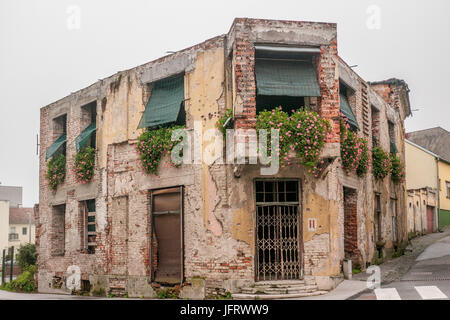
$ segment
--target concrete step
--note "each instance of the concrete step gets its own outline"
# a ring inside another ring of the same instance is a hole
[[[317,286],[313,286],[301,285],[303,286],[295,285],[297,286],[285,287],[269,287],[265,286],[245,287],[241,289],[242,294],[243,293],[250,294],[282,294],[299,293],[312,292],[317,291]]]
[[[232,294],[232,298],[235,300],[269,300],[284,299],[299,298],[303,297],[316,296],[328,293],[328,291],[316,291],[312,292],[297,293],[285,294],[248,294],[242,293],[236,294]]]

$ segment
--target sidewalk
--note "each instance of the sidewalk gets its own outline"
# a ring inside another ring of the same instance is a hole
[[[450,236],[450,227],[448,227],[441,233],[437,233],[429,234],[412,239],[410,244],[406,249],[404,255],[386,262],[378,266],[381,268],[381,283],[385,284],[400,280],[401,277],[406,274],[424,250],[432,244],[446,237]],[[352,276],[352,280],[366,281],[370,275],[364,272]]]
[[[287,300],[346,300],[366,290],[367,290],[367,285],[365,281],[353,280],[345,280],[339,284],[335,289],[326,294],[317,296],[306,297],[302,298],[286,299]]]
[[[380,265],[379,265],[381,272],[381,281],[383,285],[398,280],[409,271],[416,261],[416,259],[421,259],[425,256],[438,254],[435,249],[425,250],[431,245],[442,239],[450,236],[450,229],[448,226],[443,233],[438,233],[428,234],[411,240],[411,244],[407,248],[405,255],[388,261]],[[371,275],[364,272],[352,276],[352,280],[345,280],[336,287],[335,289],[324,295],[293,299],[289,300],[346,300],[368,290],[366,281]],[[438,249],[443,245],[449,245],[446,243],[440,243]]]

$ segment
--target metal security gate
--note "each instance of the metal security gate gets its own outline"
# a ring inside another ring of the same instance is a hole
[[[256,206],[257,210],[256,223],[256,281],[273,280],[297,280],[302,278],[301,259],[301,223],[299,205],[299,186],[298,181],[288,180],[281,181],[256,181]]]

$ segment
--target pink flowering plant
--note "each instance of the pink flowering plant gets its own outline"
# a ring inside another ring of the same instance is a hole
[[[56,190],[58,185],[64,182],[65,178],[66,168],[66,158],[64,154],[60,154],[53,157],[48,161],[47,166],[46,179],[48,180],[49,188],[54,191]]]
[[[320,117],[317,113],[301,108],[297,110],[292,110],[291,117],[279,107],[275,109],[262,111],[257,116],[256,130],[266,129],[268,133],[268,148],[270,148],[270,129],[280,129],[279,133],[280,139],[278,153],[280,157],[280,166],[292,165],[292,161],[288,155],[290,151],[295,152],[300,164],[304,165],[307,169],[317,177],[318,167],[320,160],[320,153],[331,130],[329,122]]]
[[[353,132],[349,130],[349,125],[345,121],[341,121],[340,132],[341,130],[341,156],[343,167],[347,175],[352,172],[356,172],[359,177],[364,176],[368,170],[370,162],[370,156],[369,152],[367,139],[363,137],[359,137]]]
[[[171,141],[172,131],[178,129],[182,129],[185,127],[179,126],[172,126],[170,127],[166,127],[145,131],[138,139],[136,149],[139,155],[141,165],[144,171],[148,174],[152,174],[156,175],[162,158],[165,153],[170,155],[174,145],[182,141],[181,137],[178,141]],[[170,156],[169,165],[171,166],[178,167],[179,165],[173,164]]]
[[[74,157],[74,163],[72,167],[72,171],[75,177],[75,181],[78,183],[85,184],[91,181],[94,173],[95,161],[95,149],[91,147],[85,147],[78,152]]]
[[[391,163],[391,178],[394,183],[399,183],[403,181],[404,181],[405,177],[404,165],[403,164],[399,157],[393,154],[392,153],[390,157]]]
[[[376,147],[372,149],[372,155],[373,171],[374,177],[378,180],[382,180],[391,173],[391,161],[389,153],[384,151],[381,147]]]

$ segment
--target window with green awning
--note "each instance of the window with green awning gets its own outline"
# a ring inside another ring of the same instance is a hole
[[[348,124],[352,127],[357,130],[359,130],[359,127],[355,116],[351,108],[346,95],[340,93],[340,111],[343,113],[347,120]]]
[[[78,151],[85,146],[90,140],[91,139],[95,139],[96,125],[96,123],[91,123],[88,127],[84,129],[82,133],[77,137],[75,141],[76,143],[76,150]]]
[[[50,159],[53,156],[59,151],[63,150],[66,144],[66,134],[64,133],[47,149],[46,154],[46,160]]]
[[[257,59],[255,66],[255,71],[257,91],[257,95],[276,96],[309,97],[320,97],[320,90],[316,72],[311,61],[274,59]]]
[[[172,123],[180,123],[185,121],[184,111],[182,106],[184,99],[184,75],[179,75],[164,79],[154,82],[150,97],[146,105],[144,113],[139,124],[138,128],[147,128],[156,127]]]

